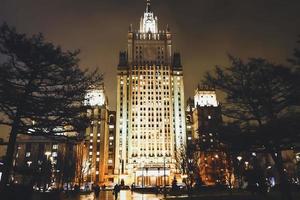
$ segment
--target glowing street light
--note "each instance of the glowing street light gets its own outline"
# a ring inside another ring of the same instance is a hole
[[[242,156],[237,156],[237,160],[240,161],[242,160]]]
[[[47,159],[49,159],[49,157],[51,154],[50,150],[49,152],[48,150],[47,152],[45,152],[46,157],[47,155]]]

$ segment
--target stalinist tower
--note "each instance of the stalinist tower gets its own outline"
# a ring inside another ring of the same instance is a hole
[[[140,20],[139,29],[135,30],[131,25],[128,32],[128,41],[127,50],[120,53],[117,80],[117,106],[115,172],[119,181],[124,180],[125,184],[129,184],[134,183],[141,186],[169,184],[176,172],[176,155],[185,144],[186,140],[186,136],[184,100],[183,72],[179,53],[173,53],[172,48],[172,35],[168,26],[159,31],[158,20],[151,9],[150,0],[147,0],[146,9]]]

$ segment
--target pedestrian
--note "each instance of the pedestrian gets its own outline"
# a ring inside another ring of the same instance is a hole
[[[131,188],[131,193],[132,195],[135,188],[135,183],[132,183]]]
[[[97,183],[96,186],[95,184],[93,188],[94,192],[94,195],[96,199],[99,197],[100,189],[99,185]]]
[[[120,187],[117,183],[114,187],[113,191],[115,198],[115,200],[119,199],[118,198],[118,194],[120,191]]]

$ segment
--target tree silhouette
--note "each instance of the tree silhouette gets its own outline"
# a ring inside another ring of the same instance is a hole
[[[288,185],[288,181],[284,170],[281,152],[282,150],[289,149],[293,146],[295,142],[299,142],[299,129],[297,121],[299,121],[299,109],[292,109],[299,106],[299,101],[295,101],[299,98],[299,73],[295,73],[293,69],[280,65],[276,65],[261,58],[252,58],[245,62],[238,58],[229,55],[230,62],[230,66],[224,68],[217,66],[213,74],[207,73],[204,80],[204,83],[212,85],[221,91],[225,93],[225,101],[222,107],[222,114],[239,124],[241,130],[239,139],[243,138],[246,144],[240,143],[251,148],[257,148],[262,149],[266,152],[270,153],[274,161],[280,176],[281,189],[285,198],[291,199],[291,194]],[[235,140],[239,137],[235,136],[230,139]]]
[[[190,193],[193,185],[197,182],[201,182],[201,179],[199,169],[199,163],[200,156],[199,149],[197,149],[197,147],[196,142],[189,142],[187,145],[179,149],[177,153],[176,159],[177,167],[180,171],[182,174],[186,175],[185,184],[187,185],[188,193],[189,195]]]
[[[3,59],[0,65],[0,124],[11,126],[8,145],[3,174],[1,181],[1,189],[7,184],[12,166],[12,163],[16,138],[18,134],[40,135],[52,137],[68,137],[67,132],[81,131],[85,129],[88,119],[84,114],[86,110],[82,105],[84,98],[85,92],[90,85],[97,84],[102,80],[101,74],[96,70],[92,72],[80,69],[78,55],[80,51],[64,51],[59,47],[45,41],[41,33],[30,37],[19,33],[14,29],[3,23],[0,27],[0,55]]]

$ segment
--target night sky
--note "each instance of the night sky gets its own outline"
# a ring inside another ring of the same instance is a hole
[[[227,53],[244,58],[258,56],[266,58],[278,63],[284,63],[287,57],[291,56],[293,49],[296,45],[297,37],[300,33],[300,0],[152,0],[152,9],[158,18],[160,30],[165,28],[168,23],[173,33],[173,50],[181,52],[184,70],[185,96],[192,96],[195,88],[205,71],[212,69],[216,65],[227,65]],[[127,44],[127,32],[129,24],[133,24],[134,29],[138,29],[139,20],[145,9],[145,0],[0,0],[0,23],[5,21],[10,25],[15,26],[19,32],[24,32],[30,34],[41,32],[45,35],[46,39],[66,49],[81,49],[81,67],[86,68],[98,67],[105,75],[105,85],[111,109],[116,109],[116,72],[118,60],[118,52],[125,49]]]

